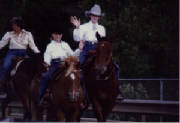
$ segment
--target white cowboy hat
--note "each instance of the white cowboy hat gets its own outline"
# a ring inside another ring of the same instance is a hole
[[[104,13],[101,13],[101,9],[99,5],[97,4],[95,4],[89,11],[85,11],[85,15],[88,16],[90,14],[98,16],[104,16]]]

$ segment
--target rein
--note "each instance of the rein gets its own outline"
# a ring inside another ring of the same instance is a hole
[[[96,80],[108,80],[113,74],[112,70],[113,72],[113,68],[112,61],[107,65],[105,66],[108,68],[105,73],[102,75],[100,76],[106,75],[102,78]],[[109,68],[108,67],[110,64],[111,66]],[[106,74],[107,72],[107,76]],[[109,71],[108,72],[108,70],[109,70]]]

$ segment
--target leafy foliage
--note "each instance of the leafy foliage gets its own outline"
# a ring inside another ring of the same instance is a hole
[[[26,28],[33,33],[36,42],[43,52],[46,46],[49,41],[49,37],[51,32],[54,28],[58,28],[64,31],[64,38],[73,48],[77,48],[77,43],[73,42],[72,33],[73,28],[69,21],[69,17],[72,15],[75,15],[81,18],[81,22],[83,23],[88,21],[88,18],[84,17],[84,11],[90,9],[95,3],[100,5],[105,16],[101,18],[100,22],[106,27],[108,37],[115,37],[114,44],[114,60],[120,65],[121,73],[121,77],[178,77],[178,66],[179,62],[178,55],[178,10],[178,2],[177,0],[169,2],[168,0],[161,1],[161,0],[154,1],[154,0],[83,0],[68,0],[70,1],[62,0],[1,0],[0,3],[0,36],[2,37],[5,32],[11,28],[7,25],[9,20],[12,16],[22,16],[25,20],[26,24]]]

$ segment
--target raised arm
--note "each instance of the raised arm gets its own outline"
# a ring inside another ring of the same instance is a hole
[[[83,36],[83,31],[80,24],[80,19],[76,19],[78,18],[75,16],[71,16],[70,21],[75,27],[75,28],[73,32],[73,37],[74,41],[78,41],[78,42],[82,40]]]
[[[80,24],[80,20],[79,18],[78,20],[76,16],[71,16],[70,18],[70,22],[77,28],[75,29],[79,29]]]

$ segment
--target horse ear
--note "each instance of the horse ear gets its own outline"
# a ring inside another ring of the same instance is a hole
[[[96,33],[96,37],[99,42],[102,41],[107,41],[107,38],[105,37],[101,37],[99,33],[97,31]]]
[[[101,38],[101,37],[99,33],[97,31],[96,33],[96,37],[99,42]]]

